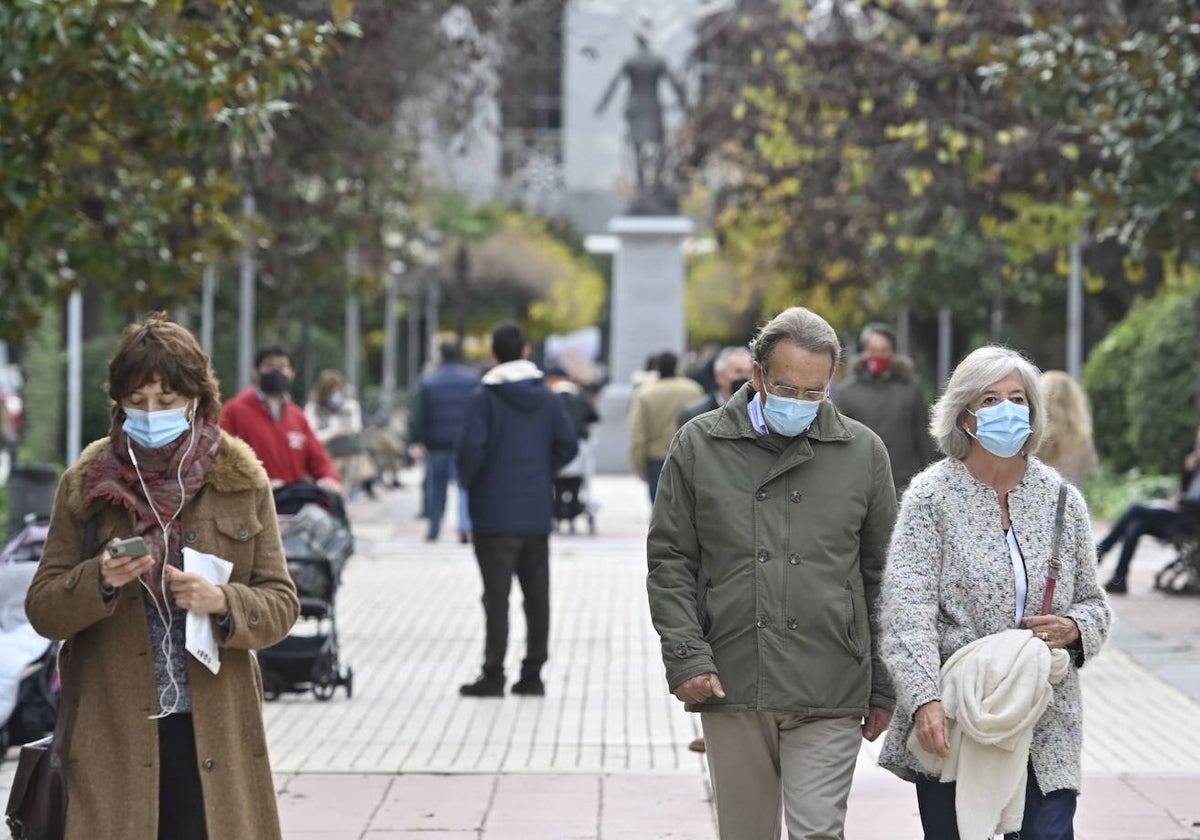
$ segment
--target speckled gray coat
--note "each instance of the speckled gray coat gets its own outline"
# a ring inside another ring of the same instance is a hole
[[[897,689],[897,709],[880,756],[880,764],[906,780],[914,780],[918,765],[906,746],[915,709],[940,697],[939,668],[953,652],[972,641],[1015,626],[1015,580],[995,490],[974,479],[960,460],[947,458],[917,475],[904,497],[892,537],[882,592],[882,656]],[[1061,550],[1062,569],[1052,602],[1052,613],[1074,619],[1081,631],[1083,654],[1076,666],[1095,656],[1106,639],[1111,621],[1110,606],[1096,579],[1096,558],[1088,510],[1078,490],[1069,486]],[[1029,458],[1025,477],[1008,496],[1010,516],[1024,558],[1029,583],[1025,606],[1026,617],[1039,613],[1046,582],[1060,475],[1034,458]],[[1031,761],[1041,791],[1081,788],[1082,706],[1077,666],[1054,688],[1054,699],[1034,728]]]

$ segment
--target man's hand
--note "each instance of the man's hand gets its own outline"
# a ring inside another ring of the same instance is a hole
[[[889,727],[892,717],[892,711],[878,707],[870,707],[862,728],[863,738],[871,743]]]
[[[703,703],[711,697],[721,699],[725,697],[723,687],[716,673],[710,672],[692,678],[678,685],[672,692],[676,698],[685,703]]]
[[[329,492],[341,495],[342,491],[342,483],[332,478],[326,477],[317,480],[317,486]]]
[[[224,615],[228,613],[228,601],[224,590],[200,575],[185,572],[175,567],[167,565],[166,570],[167,581],[175,602],[180,607],[190,612],[209,614]]]

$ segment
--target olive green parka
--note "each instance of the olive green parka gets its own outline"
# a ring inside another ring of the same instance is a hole
[[[896,505],[888,455],[880,439],[862,424],[845,417],[826,399],[809,431],[795,438],[758,433],[751,424],[747,402],[756,392],[747,384],[722,407],[692,420],[675,435],[662,473],[648,537],[648,591],[652,620],[659,634],[669,688],[708,671],[719,675],[726,697],[686,706],[689,711],[722,712],[762,711],[820,717],[865,716],[869,707],[893,708],[895,695],[878,655],[877,602]]]

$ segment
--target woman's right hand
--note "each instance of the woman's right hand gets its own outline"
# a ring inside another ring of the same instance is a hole
[[[154,561],[150,555],[134,558],[124,556],[113,557],[106,546],[100,555],[100,579],[103,587],[111,589],[117,589],[137,579],[151,568]]]
[[[931,701],[918,708],[914,716],[914,727],[921,747],[927,752],[944,758],[949,755],[949,724],[942,705],[940,701]]]

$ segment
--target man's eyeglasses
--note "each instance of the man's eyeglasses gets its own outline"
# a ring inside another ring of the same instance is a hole
[[[766,383],[767,390],[776,394],[776,395],[784,398],[818,402],[824,399],[828,396],[828,389],[818,390],[809,389],[803,390],[790,386],[771,383]]]

